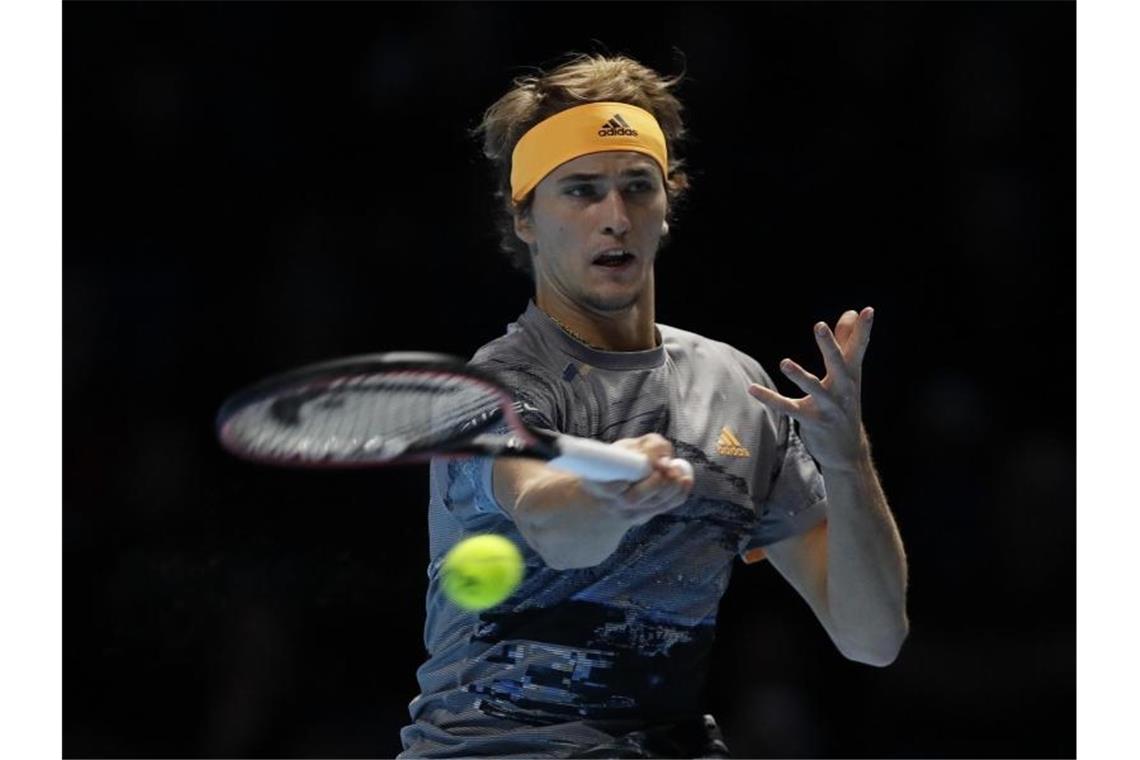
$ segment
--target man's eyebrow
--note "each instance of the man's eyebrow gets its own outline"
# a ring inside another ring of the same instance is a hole
[[[557,181],[561,184],[563,183],[580,182],[590,182],[604,179],[606,175],[595,173],[574,173],[561,178]],[[637,167],[623,170],[620,175],[624,178],[647,178],[652,177],[654,173],[653,169],[646,167]]]

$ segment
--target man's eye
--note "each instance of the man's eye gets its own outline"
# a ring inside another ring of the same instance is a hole
[[[638,193],[652,191],[654,188],[652,183],[646,180],[641,180],[630,183],[627,187],[627,191]]]
[[[573,197],[585,198],[586,197],[593,197],[595,194],[595,190],[593,186],[587,185],[582,185],[578,186],[572,186],[567,190],[567,194]]]

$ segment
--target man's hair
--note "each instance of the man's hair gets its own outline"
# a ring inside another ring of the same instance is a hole
[[[683,104],[670,92],[682,80],[683,74],[669,79],[628,57],[581,54],[571,54],[571,58],[550,71],[517,77],[510,90],[485,111],[482,122],[472,133],[482,137],[483,152],[493,165],[496,185],[495,198],[499,201],[496,225],[500,235],[500,247],[514,267],[533,276],[530,251],[514,232],[514,216],[529,213],[534,197],[533,189],[519,204],[512,201],[510,181],[512,153],[519,139],[534,126],[558,112],[589,102],[613,101],[634,105],[654,114],[666,138],[669,166],[665,184],[668,202],[667,221],[671,222],[677,203],[689,187],[689,177],[682,171],[683,161],[677,156],[677,146],[685,134],[681,113]]]

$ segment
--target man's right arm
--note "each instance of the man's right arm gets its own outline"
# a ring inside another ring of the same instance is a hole
[[[612,444],[644,453],[654,465],[653,473],[637,483],[619,482],[603,483],[590,481],[555,469],[535,460],[502,458],[495,461],[493,467],[493,495],[515,522],[522,536],[550,567],[557,570],[591,567],[601,563],[613,553],[628,530],[682,504],[693,487],[693,478],[669,464],[674,451],[668,440],[656,433],[640,437],[620,440]]]

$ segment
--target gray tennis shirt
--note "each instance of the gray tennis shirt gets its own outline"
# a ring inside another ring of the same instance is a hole
[[[433,460],[430,467],[430,554],[425,643],[430,658],[416,671],[422,693],[409,704],[413,723],[401,731],[405,757],[518,756],[565,757],[605,742],[637,725],[699,714],[719,602],[727,586],[735,557],[808,530],[826,517],[823,478],[787,418],[745,392],[751,381],[775,387],[758,363],[729,345],[660,324],[658,347],[641,352],[598,352],[572,338],[532,302],[505,335],[480,348],[470,363],[494,373],[513,391],[523,418],[534,426],[609,442],[654,432],[664,435],[695,468],[695,486],[685,504],[629,531],[615,552],[596,567],[560,571],[549,568],[527,544],[492,493],[492,459]],[[444,555],[459,539],[494,532],[515,541],[526,559],[524,582],[503,604],[481,613],[468,613],[451,604],[441,592],[438,571]]]

